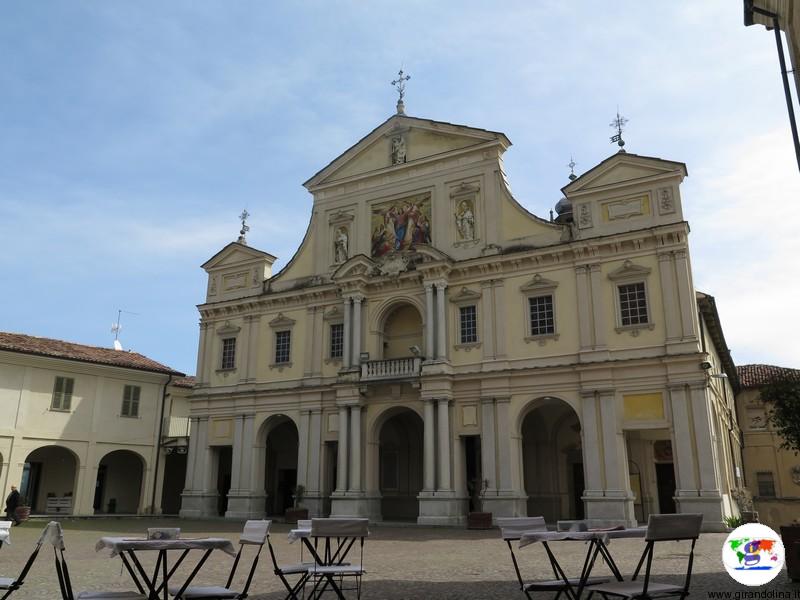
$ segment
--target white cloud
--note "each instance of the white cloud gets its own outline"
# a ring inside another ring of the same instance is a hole
[[[695,181],[684,190],[684,205],[692,230],[691,242],[696,287],[716,297],[727,341],[737,363],[764,362],[793,367],[800,365],[800,323],[797,306],[800,295],[800,241],[794,216],[800,197],[800,180],[787,127],[770,131],[713,155],[695,169],[691,179]]]

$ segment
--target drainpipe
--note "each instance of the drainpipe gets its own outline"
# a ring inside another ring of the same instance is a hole
[[[746,7],[750,11],[772,19],[780,65],[782,79],[789,117],[798,167],[800,170],[800,140],[792,99],[781,34],[779,15],[753,5],[753,0],[747,0]]]
[[[162,440],[164,419],[165,405],[168,385],[171,383],[173,376],[170,372],[167,382],[164,385],[162,392],[161,407],[157,441],[156,442],[156,453],[152,495],[151,499],[150,514],[155,514],[155,500],[157,487],[157,483],[159,471],[160,451],[162,444]]]

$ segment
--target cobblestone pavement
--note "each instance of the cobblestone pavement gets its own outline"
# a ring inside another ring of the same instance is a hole
[[[464,529],[373,526],[365,548],[364,562],[367,569],[362,595],[365,599],[526,599],[519,591],[507,547],[499,538],[498,530],[468,531]],[[64,520],[66,554],[75,590],[130,590],[134,588],[119,559],[95,552],[94,545],[101,535],[141,536],[147,526],[181,527],[182,535],[196,537],[208,535],[226,537],[235,542],[242,523],[226,521],[193,521],[162,519],[105,519]],[[710,591],[733,591],[749,589],[738,585],[724,572],[720,560],[724,534],[703,534],[696,550],[690,598],[707,598]],[[29,555],[45,522],[31,521],[12,529],[12,544],[0,548],[0,577],[16,577]],[[51,549],[44,547],[23,586],[10,600],[40,600],[60,598]],[[675,543],[663,543],[653,567],[663,581],[680,581],[686,563],[687,549]],[[277,600],[285,597],[279,580],[274,576],[268,553],[265,548],[251,588],[250,598],[254,600]],[[630,574],[643,548],[642,539],[613,540],[610,549],[623,574]],[[233,558],[218,552],[212,555],[195,582],[220,585],[225,583]],[[549,576],[550,571],[540,544],[517,550],[523,571],[532,578]],[[568,574],[580,571],[586,546],[578,542],[556,542],[551,545]],[[271,538],[280,562],[297,562],[301,545],[287,543],[288,525],[274,524]],[[800,585],[789,582],[785,573],[760,590],[792,592],[800,599]],[[154,559],[141,552],[145,566],[153,564]],[[182,567],[176,577],[187,574],[191,567]],[[553,595],[539,594],[544,599]]]

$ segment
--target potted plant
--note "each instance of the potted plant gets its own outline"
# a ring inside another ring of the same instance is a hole
[[[19,503],[15,509],[15,515],[18,521],[25,521],[29,518],[31,509],[26,497],[24,496],[20,496]]]
[[[782,439],[781,448],[800,455],[800,380],[790,375],[774,378],[761,389],[761,399],[768,408],[767,420],[770,425]],[[793,581],[800,581],[800,522],[794,520],[792,524],[782,525],[780,531],[785,550],[786,564],[789,578]]]
[[[305,487],[299,483],[293,490],[292,493],[294,503],[293,507],[286,510],[285,517],[287,523],[296,523],[300,519],[308,519],[308,509],[302,507],[301,505],[305,492]]]
[[[470,482],[470,510],[467,516],[467,529],[490,529],[492,526],[492,512],[482,512],[482,498],[484,493],[488,487],[489,483],[488,479],[479,480],[477,479]]]

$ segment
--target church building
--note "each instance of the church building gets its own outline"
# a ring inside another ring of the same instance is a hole
[[[503,154],[512,144],[503,133],[405,115],[401,98],[397,112],[304,183],[314,200],[309,226],[297,252],[280,272],[272,273],[275,256],[247,245],[244,233],[202,265],[209,278],[202,305],[196,387],[191,396],[191,434],[181,516],[223,515],[239,519],[285,514],[298,490],[311,516],[360,515],[374,520],[459,525],[471,510],[491,512],[494,517],[541,515],[549,521],[585,518],[596,524],[634,525],[657,513],[702,512],[706,530],[722,530],[723,517],[738,513],[731,493],[741,486],[741,442],[733,404],[736,375],[712,297],[694,291],[681,184],[688,171],[683,163],[629,153],[622,149],[564,186],[555,220],[533,216],[512,196],[503,167]]]

